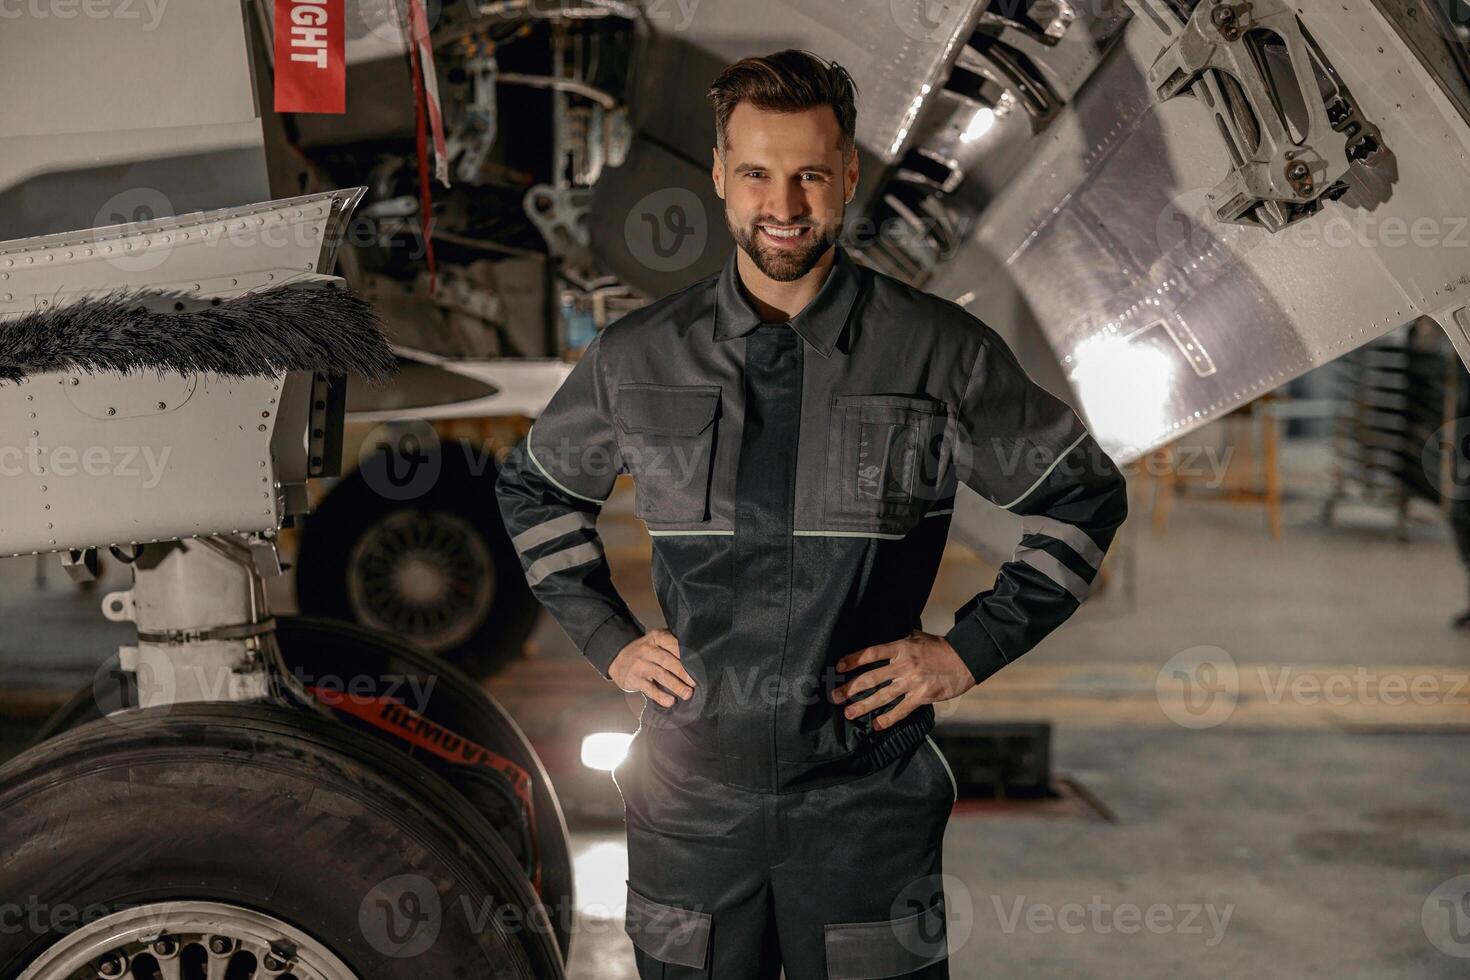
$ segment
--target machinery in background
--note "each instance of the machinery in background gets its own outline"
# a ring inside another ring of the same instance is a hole
[[[81,917],[42,916],[0,936],[0,975],[19,978],[264,976],[332,980],[455,974],[546,979],[562,976],[571,933],[572,877],[566,830],[551,782],[519,729],[469,678],[391,637],[332,620],[275,617],[266,581],[281,574],[278,528],[307,509],[306,481],[338,472],[346,370],[381,379],[393,358],[367,307],[332,273],[340,233],[362,192],[352,188],[140,223],[0,243],[5,331],[0,347],[0,444],[26,448],[27,458],[0,482],[0,554],[59,552],[74,579],[92,577],[102,550],[131,567],[133,586],[102,598],[106,617],[136,625],[136,637],[49,722],[38,744],[0,768],[0,883],[28,909],[87,909]],[[429,903],[463,903],[448,914],[421,917]]]
[[[1424,317],[1441,325],[1464,356],[1467,330],[1463,201],[1470,198],[1470,75],[1463,25],[1429,0],[1367,0],[1290,8],[1275,1],[1116,0],[1083,8],[1060,0],[926,4],[776,0],[688,5],[583,0],[554,4],[459,0],[427,5],[428,63],[443,123],[445,187],[419,157],[421,116],[402,13],[411,0],[347,4],[345,115],[274,114],[270,5],[252,0],[238,37],[213,36],[197,58],[252,68],[253,87],[225,89],[217,71],[206,82],[210,113],[163,94],[152,117],[112,98],[72,114],[69,137],[31,106],[5,107],[0,215],[24,234],[363,184],[369,188],[341,249],[342,274],[382,311],[405,367],[391,392],[349,391],[350,441],[405,473],[429,440],[443,461],[444,493],[422,506],[378,492],[351,467],[301,532],[301,609],[386,629],[483,677],[520,652],[536,613],[491,509],[480,506],[497,457],[560,382],[579,346],[623,312],[715,270],[732,244],[708,176],[711,133],[704,88],[725,64],[752,51],[749,23],[781,26],[758,47],[802,46],[841,60],[858,83],[861,178],[844,239],[861,262],[954,300],[1000,331],[1036,379],[1074,403],[1115,459],[1125,463],[1384,333]],[[994,558],[1007,555],[1018,528],[962,493],[955,534]],[[46,43],[21,23],[5,77],[37,71]],[[159,29],[190,37],[193,15],[173,17]],[[490,420],[468,442],[456,420]]]

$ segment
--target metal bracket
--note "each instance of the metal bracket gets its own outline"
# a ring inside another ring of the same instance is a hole
[[[74,583],[82,583],[96,580],[100,568],[98,550],[95,546],[82,549],[70,549],[62,554],[62,566]]]
[[[103,598],[101,606],[104,617],[113,622],[134,622],[137,618],[133,598],[133,593],[130,589],[109,593]]]
[[[1334,70],[1305,29],[1294,9],[1276,0],[1202,0],[1182,25],[1171,10],[1150,9],[1153,21],[1173,36],[1149,70],[1149,86],[1161,102],[1183,94],[1195,94],[1214,115],[1230,154],[1231,172],[1211,193],[1216,216],[1222,221],[1256,224],[1274,232],[1319,210],[1323,201],[1338,198],[1348,189],[1345,179],[1353,162],[1374,165],[1383,151],[1379,130],[1362,118]]]
[[[276,539],[257,535],[249,535],[246,541],[255,570],[263,578],[272,578],[283,574]]]

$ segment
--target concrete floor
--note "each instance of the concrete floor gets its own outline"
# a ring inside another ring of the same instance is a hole
[[[1135,480],[1137,501],[1107,590],[1028,657],[940,712],[945,718],[1050,720],[1055,724],[1054,767],[1094,793],[1116,818],[1110,823],[1078,807],[958,808],[946,838],[953,978],[1327,976],[1362,979],[1463,977],[1470,973],[1470,876],[1470,811],[1463,752],[1470,727],[1470,636],[1446,628],[1467,592],[1447,536],[1432,510],[1399,542],[1383,512],[1366,506],[1344,507],[1334,529],[1321,524],[1322,454],[1288,449],[1290,497],[1283,540],[1270,539],[1261,510],[1183,497],[1161,533],[1148,521],[1148,481]],[[127,584],[118,576],[90,597],[80,596],[55,569],[46,590],[32,588],[32,562],[0,561],[0,679],[12,737],[23,731],[57,691],[76,686],[126,633],[95,611],[103,590]],[[583,664],[555,624],[542,620],[531,655],[490,684],[559,771],[565,772],[567,721],[599,715],[632,729],[624,701]],[[577,980],[633,978],[630,945],[620,929],[626,860],[617,823],[573,819],[581,913],[570,973]],[[646,623],[659,621],[647,580],[648,541],[621,491],[603,521],[617,581]],[[929,630],[944,631],[954,609],[990,581],[995,569],[964,548],[951,547],[925,619]],[[567,793],[580,812],[585,785]]]

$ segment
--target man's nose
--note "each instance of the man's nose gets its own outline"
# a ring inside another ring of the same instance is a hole
[[[781,185],[767,202],[767,211],[774,220],[784,223],[791,223],[806,217],[810,210],[803,190],[798,182],[789,182]]]

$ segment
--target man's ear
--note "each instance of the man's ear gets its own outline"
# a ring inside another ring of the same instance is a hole
[[[718,196],[723,200],[725,197],[725,191],[723,186],[724,172],[724,166],[717,147],[712,147],[712,167],[711,176]]]
[[[850,155],[850,160],[844,172],[845,198],[845,203],[850,203],[854,197],[859,178],[859,166],[857,150],[855,144]]]

